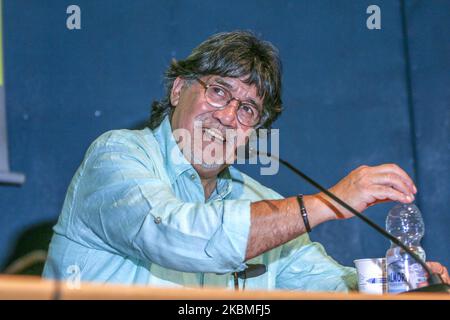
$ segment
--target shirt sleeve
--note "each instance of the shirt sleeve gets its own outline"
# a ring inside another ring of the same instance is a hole
[[[90,148],[80,170],[79,180],[73,189],[74,196],[69,208],[71,212],[67,232],[71,238],[87,244],[92,247],[158,264],[164,267],[185,272],[204,272],[225,273],[244,270],[246,266],[244,262],[250,225],[250,200],[227,200],[204,203],[189,203],[181,201],[173,192],[169,183],[159,177],[154,167],[154,163],[146,150],[135,143],[109,138],[96,141]]]
[[[311,242],[307,234],[305,234],[283,245],[280,263],[278,270],[276,282],[276,287],[281,289],[311,291],[341,291],[345,292],[357,290],[357,278],[356,269],[340,265],[327,254],[321,244],[315,242]]]

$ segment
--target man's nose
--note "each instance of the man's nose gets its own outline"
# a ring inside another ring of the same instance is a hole
[[[213,114],[213,116],[221,122],[224,126],[235,127],[237,126],[237,111],[239,107],[240,103],[240,101],[236,99],[232,99],[224,108],[216,110]]]

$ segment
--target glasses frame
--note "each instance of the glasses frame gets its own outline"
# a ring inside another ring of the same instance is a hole
[[[228,106],[231,101],[235,100],[239,102],[238,109],[242,106],[244,102],[243,102],[239,99],[233,96],[230,91],[222,86],[214,84],[208,84],[198,78],[194,78],[203,86],[204,90],[204,95],[205,99],[211,107],[215,108],[216,109],[221,110]],[[227,92],[228,92],[231,97],[225,105],[221,107],[219,107],[212,105],[207,97],[206,93],[207,91],[211,86],[216,86],[220,87]],[[238,112],[236,112],[236,117],[241,124],[247,127],[252,127],[256,129],[260,127],[265,121],[267,117],[266,113],[263,109],[262,111],[257,110],[258,112],[258,121],[253,125],[248,125],[243,123],[239,117]],[[264,121],[260,120],[264,119]],[[258,109],[256,106],[255,107]]]

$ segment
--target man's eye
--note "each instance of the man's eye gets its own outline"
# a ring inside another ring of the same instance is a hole
[[[247,113],[252,116],[255,114],[255,110],[254,109],[251,105],[243,104],[241,107],[241,109]]]
[[[225,91],[220,87],[214,86],[210,88],[213,90],[214,95],[222,97],[225,97],[226,95]]]

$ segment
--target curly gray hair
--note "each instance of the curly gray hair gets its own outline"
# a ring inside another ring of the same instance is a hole
[[[255,85],[259,96],[263,98],[263,111],[265,115],[258,127],[269,128],[282,111],[281,90],[281,76],[282,68],[277,49],[269,42],[260,40],[252,33],[248,31],[235,31],[233,32],[219,33],[212,36],[195,48],[187,58],[179,61],[173,60],[165,74],[166,96],[160,101],[154,101],[152,105],[152,111],[148,126],[152,129],[156,129],[167,115],[171,116],[173,109],[170,100],[170,96],[175,78],[180,77],[184,79],[191,80],[208,75],[215,75],[226,77],[245,78],[245,84]]]

